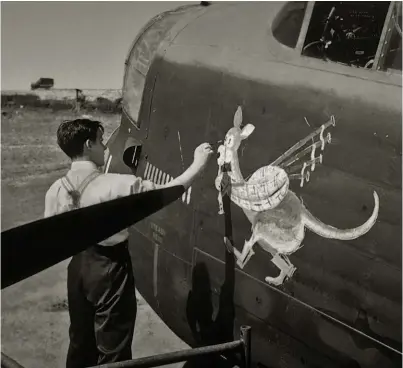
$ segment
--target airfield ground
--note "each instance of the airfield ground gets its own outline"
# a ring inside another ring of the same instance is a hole
[[[3,230],[42,218],[44,209],[44,198],[46,191],[53,181],[65,173],[69,164],[63,153],[58,149],[55,136],[57,128],[61,121],[75,116],[72,112],[66,111],[54,112],[50,109],[17,108],[10,110],[2,110],[1,134],[1,225]],[[23,281],[2,291],[1,296],[1,338],[2,352],[12,357],[27,368],[64,367],[68,343],[68,332],[69,318],[65,303],[66,299],[66,274],[67,260],[29,279]],[[133,357],[140,357],[187,348],[187,345],[174,335],[139,295],[135,337],[133,344]],[[103,122],[106,129],[106,138],[119,125],[119,115],[93,113],[94,117]],[[170,367],[181,367],[181,363]]]

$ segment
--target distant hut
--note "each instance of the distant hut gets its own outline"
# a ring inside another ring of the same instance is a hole
[[[40,77],[36,82],[32,83],[31,84],[31,90],[42,89],[49,89],[53,87],[54,85],[54,79],[52,78],[44,78]]]

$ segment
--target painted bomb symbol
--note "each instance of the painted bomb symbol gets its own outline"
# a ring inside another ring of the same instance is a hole
[[[379,199],[377,193],[373,193],[375,203],[373,213],[365,223],[358,227],[350,229],[339,229],[323,223],[312,215],[297,196],[289,188],[290,179],[299,180],[301,187],[310,177],[310,172],[315,170],[316,165],[322,163],[323,155],[315,156],[317,150],[324,151],[325,145],[331,142],[330,132],[325,138],[324,133],[329,126],[335,126],[335,120],[333,115],[329,121],[293,146],[272,163],[257,170],[246,181],[242,176],[237,153],[242,141],[248,138],[255,128],[252,124],[248,124],[241,130],[242,116],[242,110],[239,106],[234,117],[233,127],[227,132],[224,142],[218,149],[219,155],[217,161],[219,169],[215,184],[218,191],[219,213],[223,214],[222,196],[228,194],[233,202],[241,208],[252,225],[252,237],[245,242],[242,253],[230,244],[228,239],[224,239],[228,248],[234,252],[239,267],[243,268],[254,253],[253,246],[257,243],[273,256],[272,261],[281,272],[277,277],[265,277],[266,282],[277,286],[282,284],[286,278],[291,278],[296,269],[287,257],[302,246],[306,228],[325,238],[344,240],[350,240],[358,238],[366,233],[372,228],[376,221],[379,209]],[[299,162],[309,154],[309,161]],[[314,141],[308,147],[303,148],[309,141]],[[224,167],[231,168],[224,171]],[[313,140],[318,137],[317,142]]]

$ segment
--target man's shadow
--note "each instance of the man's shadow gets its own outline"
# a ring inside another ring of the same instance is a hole
[[[198,347],[217,344],[234,341],[234,323],[235,317],[234,298],[235,276],[235,261],[234,254],[227,249],[223,238],[221,243],[225,250],[225,279],[220,289],[219,300],[219,307],[217,315],[215,319],[213,319],[214,308],[213,308],[211,284],[208,269],[205,263],[201,262],[196,264],[193,269],[192,276],[192,288],[188,295],[187,308],[187,319],[194,339]],[[195,359],[186,363],[183,367],[189,368],[208,367],[233,367],[239,358],[236,354],[230,353],[226,353],[223,358],[216,356],[204,357]],[[230,198],[231,188],[229,187],[227,193],[223,198],[223,202],[225,225],[225,237],[233,243],[231,208],[231,203]],[[224,176],[229,175],[224,172]]]

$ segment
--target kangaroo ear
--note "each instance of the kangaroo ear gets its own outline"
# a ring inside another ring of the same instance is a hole
[[[250,124],[247,124],[242,130],[240,136],[242,140],[246,139],[254,130],[255,129],[254,125]]]
[[[234,124],[234,127],[240,128],[242,121],[242,110],[241,106],[238,106],[237,111],[235,112],[233,124]]]

